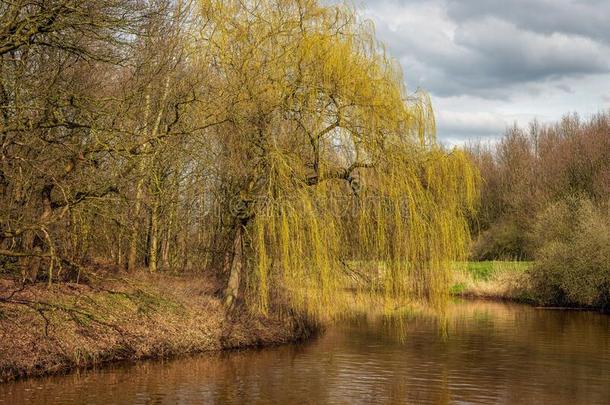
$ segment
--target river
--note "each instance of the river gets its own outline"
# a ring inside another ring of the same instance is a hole
[[[449,307],[447,334],[441,333],[437,321],[425,316],[404,316],[400,322],[373,315],[356,317],[332,327],[320,337],[303,344],[266,349],[198,356],[193,358],[122,365],[52,377],[28,380],[0,385],[0,404],[232,404],[367,404],[371,403],[458,404],[610,404],[610,316],[587,312],[538,309],[521,305],[479,301],[456,301]]]

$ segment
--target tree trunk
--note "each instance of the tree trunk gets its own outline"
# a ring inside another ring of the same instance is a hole
[[[138,236],[137,221],[140,214],[144,189],[144,183],[150,181],[150,175],[145,171],[146,167],[153,158],[149,158],[141,157],[137,171],[139,178],[136,187],[136,192],[134,212],[136,219],[132,226],[127,266],[130,271],[136,269],[137,255],[137,246]],[[159,128],[164,111],[164,106],[169,93],[170,80],[168,75],[165,81],[164,89],[160,101],[160,107],[157,113],[151,130],[147,133],[148,139],[144,146],[143,151],[146,154],[150,148],[150,141],[156,138],[158,134]],[[145,97],[145,106],[144,121],[147,125],[149,118],[152,114],[151,109],[151,97],[149,93]],[[156,251],[155,253],[155,269],[156,271]],[[151,258],[149,257],[149,265]]]
[[[158,258],[157,254],[158,250],[158,204],[157,197],[153,195],[153,200],[151,208],[150,235],[149,254],[148,266],[150,272],[157,272],[157,266]]]
[[[169,228],[165,233],[162,241],[161,252],[161,256],[162,268],[166,270],[170,269],[171,268],[170,257],[170,233]]]
[[[239,225],[235,233],[233,248],[233,260],[228,262],[231,263],[230,274],[224,296],[225,296],[225,304],[227,308],[232,308],[239,297],[239,289],[241,280],[243,261],[243,248],[242,225]]]
[[[131,219],[132,221],[129,243],[127,266],[128,271],[135,271],[137,264],[137,256],[138,234],[138,224],[141,208],[142,202],[141,202],[143,193],[144,179],[140,178],[137,182],[136,189],[136,193],[134,205],[134,217]]]
[[[23,282],[27,281],[34,282],[37,276],[40,259],[35,257],[24,256],[18,259],[18,263],[21,269],[22,277]],[[21,249],[25,252],[32,252],[33,250],[35,236],[35,232],[31,230],[27,230],[22,236],[21,243]],[[36,269],[34,273],[32,270],[32,267]]]
[[[123,248],[122,250],[123,244],[123,233],[122,228],[119,228],[119,232],[118,237],[116,243],[116,247],[117,251],[116,256],[116,264],[119,268],[122,266],[123,260]]]
[[[161,260],[163,269],[168,270],[171,268],[170,256],[171,244],[176,213],[176,204],[174,199],[169,203],[170,208],[169,213],[169,218],[167,218],[166,227],[165,231],[162,233],[163,237],[161,244]]]
[[[42,229],[44,229],[51,218],[53,211],[51,204],[51,194],[54,187],[53,184],[46,184],[43,188],[41,194],[42,213],[39,217],[39,223]],[[24,281],[28,278],[30,282],[35,282],[37,278],[43,261],[40,256],[32,256],[19,261],[22,268],[22,274]],[[36,254],[43,254],[43,242],[39,239],[34,231],[30,230],[24,234],[22,242],[22,249],[27,252],[33,252]],[[49,274],[49,283],[51,280],[52,274]],[[53,248],[50,245],[49,249]]]

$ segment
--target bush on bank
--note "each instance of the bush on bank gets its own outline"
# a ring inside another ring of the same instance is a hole
[[[536,261],[530,272],[532,284],[537,297],[542,303],[553,305],[610,308],[610,214],[607,205],[596,205],[588,198],[581,196],[570,196],[550,206],[539,215],[532,232],[536,244],[535,257]]]

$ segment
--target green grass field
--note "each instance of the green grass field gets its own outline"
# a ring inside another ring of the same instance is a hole
[[[522,273],[532,266],[532,262],[514,261],[485,261],[481,262],[466,262],[466,272],[471,275],[476,280],[490,281],[498,272],[513,272]]]
[[[450,294],[457,296],[506,299],[521,301],[531,301],[531,294],[529,286],[527,270],[532,266],[534,262],[514,261],[490,261],[470,262],[455,262],[451,267],[451,283]],[[382,262],[364,261],[351,261],[348,266],[365,274],[379,275],[385,267]]]

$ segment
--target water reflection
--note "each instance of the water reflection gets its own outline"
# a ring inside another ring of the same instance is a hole
[[[165,362],[148,362],[132,366],[84,372],[67,376],[32,380],[0,386],[0,403],[66,404],[71,403],[109,404],[240,403],[256,404],[321,403],[351,404],[356,403],[447,403],[610,404],[610,317],[593,313],[552,311],[508,304],[484,302],[459,302],[450,306],[447,336],[443,338],[435,321],[426,317],[411,317],[401,325],[407,328],[406,340],[397,330],[398,324],[376,316],[360,317],[333,328],[320,338],[307,344],[255,351],[231,353]]]

